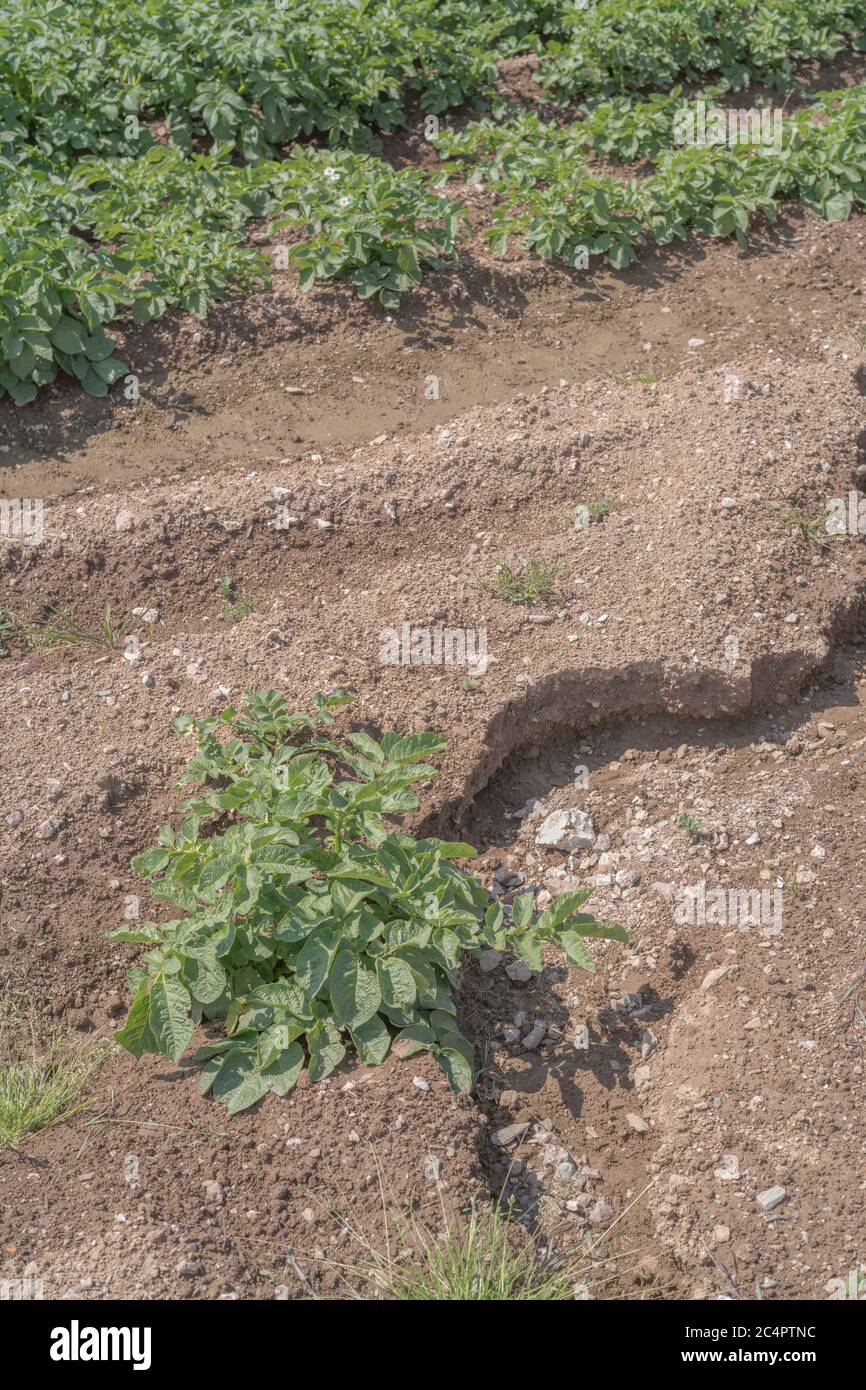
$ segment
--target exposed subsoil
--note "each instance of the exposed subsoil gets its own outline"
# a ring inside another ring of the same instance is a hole
[[[827,1298],[863,1262],[862,1177],[866,1152],[861,1122],[866,1032],[857,1004],[866,989],[866,936],[862,911],[866,732],[862,645],[839,652],[822,676],[783,712],[757,719],[697,722],[655,717],[524,747],[498,773],[472,810],[485,870],[511,884],[513,875],[551,895],[593,883],[592,910],[629,928],[630,946],[605,948],[591,985],[555,961],[524,987],[510,981],[502,963],[487,973],[474,970],[463,993],[468,1013],[491,1058],[486,1074],[494,1126],[531,1121],[524,1135],[510,1143],[499,1172],[520,1202],[539,1205],[561,1240],[589,1239],[623,1212],[632,1259],[620,1252],[619,1269],[657,1290],[671,1255],[681,1276],[674,1297]],[[700,882],[714,888],[778,892],[779,917],[693,926],[677,919],[677,891]],[[560,806],[588,811],[601,837],[592,852],[567,856],[535,845],[535,832],[547,813]],[[776,1185],[785,1188],[784,1201],[766,1213],[756,1198]],[[540,1049],[526,1051],[525,1040],[541,1019],[550,1029]],[[678,823],[685,812],[702,825],[698,842]],[[576,789],[574,773],[587,768],[588,789]]]
[[[192,1068],[114,1054],[93,1078],[91,1109],[0,1158],[3,1278],[37,1270],[48,1297],[305,1297],[345,1293],[364,1240],[381,1251],[399,1213],[415,1210],[434,1234],[503,1182],[559,1248],[595,1246],[587,1277],[592,1296],[700,1297],[823,1297],[864,1258],[861,1024],[839,1000],[864,967],[861,917],[863,684],[858,657],[866,551],[857,535],[821,542],[826,502],[864,484],[866,403],[858,337],[865,283],[862,218],[834,227],[794,212],[752,253],[706,245],[582,287],[558,271],[479,265],[416,298],[394,322],[332,290],[300,301],[292,291],[227,309],[207,329],[168,323],[138,341],[157,366],[138,407],[57,398],[32,413],[6,411],[10,495],[46,496],[44,542],[0,547],[0,601],[36,626],[52,604],[95,635],[106,610],[137,642],[41,649],[16,638],[0,664],[0,704],[6,735],[0,828],[0,948],[11,994],[87,1044],[116,1028],[136,950],[104,940],[142,889],[128,865],[178,807],[173,787],[191,748],[169,728],[173,714],[211,712],[248,689],[279,685],[296,702],[336,685],[358,692],[345,720],[358,728],[443,729],[451,741],[416,824],[460,828],[484,853],[478,873],[506,868],[551,892],[601,876],[591,907],[630,928],[631,945],[598,945],[595,977],[552,962],[523,986],[497,969],[470,968],[460,1003],[481,1067],[477,1101],[454,1098],[430,1058],[340,1073],[233,1120],[197,1094]],[[771,885],[784,880],[782,934],[674,922],[671,884]],[[485,631],[489,665],[383,664],[383,633],[403,626]],[[588,809],[609,847],[575,859],[534,846],[539,819],[558,805]],[[554,566],[552,593],[529,608],[511,605],[484,586],[507,555]],[[228,575],[252,611],[227,622],[217,582]],[[576,503],[611,502],[605,519],[575,528]],[[536,1017],[553,1027],[536,1051],[522,1045]],[[490,1140],[509,1122],[529,1124],[513,1147]],[[787,1195],[765,1216],[756,1194],[778,1184]],[[791,527],[791,510],[819,522],[816,540]],[[703,827],[696,842],[677,822],[684,811]],[[428,375],[440,375],[440,400],[423,400]],[[589,791],[574,788],[574,765],[589,766]]]

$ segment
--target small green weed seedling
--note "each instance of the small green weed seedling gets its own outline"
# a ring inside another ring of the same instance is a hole
[[[220,1020],[225,1035],[197,1051],[203,1092],[211,1091],[235,1114],[270,1092],[285,1096],[306,1067],[313,1082],[326,1077],[344,1058],[349,1043],[363,1063],[379,1064],[391,1050],[401,1058],[425,1049],[433,1052],[455,1090],[469,1091],[473,1083],[473,1046],[459,1033],[452,994],[463,951],[512,950],[533,970],[541,970],[543,946],[553,943],[583,970],[596,968],[586,938],[628,939],[624,929],[581,912],[591,890],[564,893],[538,915],[530,891],[515,898],[510,920],[475,879],[451,863],[476,853],[469,844],[412,838],[388,822],[420,806],[413,786],[438,775],[426,759],[447,746],[437,733],[332,736],[333,712],[352,698],[344,693],[317,697],[311,713],[292,713],[280,691],[250,694],[243,714],[229,708],[209,719],[177,718],[175,728],[199,741],[183,781],[205,784],[182,808],[187,814],[178,831],[163,826],[156,845],[132,861],[135,871],[151,882],[151,896],[175,909],[174,920],[120,927],[110,939],[146,946],[143,964],[129,971],[134,1000],[117,1040],[135,1055],[158,1051],[178,1061],[201,1019]]]
[[[683,812],[678,819],[678,823],[688,834],[693,844],[701,843],[705,833],[701,824],[688,813]]]
[[[12,609],[7,605],[0,605],[0,656],[9,654],[8,643],[14,640],[19,631],[19,625]]]
[[[866,321],[858,322],[850,325],[840,320],[838,326],[846,341],[854,347],[859,357],[866,356]]]
[[[227,600],[222,611],[222,618],[229,623],[236,623],[241,621],[257,610],[259,601],[247,595],[244,591],[238,592],[235,581],[228,577],[222,577],[219,582],[219,594]]]
[[[569,511],[563,513],[563,517],[577,529],[582,529],[591,524],[602,522],[613,508],[613,502],[607,499],[601,499],[594,492],[586,503],[578,503]]]
[[[550,596],[561,567],[560,558],[556,557],[551,563],[538,560],[530,560],[520,569],[512,568],[511,563],[505,560],[498,562],[492,578],[478,577],[478,584],[486,591],[513,604],[530,604]]]

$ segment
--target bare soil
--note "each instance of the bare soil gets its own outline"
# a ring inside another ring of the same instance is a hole
[[[228,304],[202,322],[178,313],[121,337],[119,349],[138,381],[139,400],[131,403],[119,390],[104,400],[86,399],[72,381],[56,383],[24,410],[0,401],[0,477],[5,495],[48,498],[91,486],[119,488],[132,484],[231,468],[265,468],[365,444],[382,433],[422,432],[477,406],[510,402],[515,396],[598,379],[666,378],[691,361],[710,368],[733,362],[751,347],[785,351],[824,336],[849,337],[852,354],[864,318],[864,239],[861,218],[832,228],[804,209],[792,209],[755,232],[749,252],[705,238],[644,254],[624,272],[580,272],[515,256],[505,261],[489,257],[480,236],[452,272],[435,275],[394,314],[357,300],[350,288],[335,286],[301,295],[291,272],[275,272],[275,292]],[[483,205],[483,197],[461,188],[461,198]],[[705,340],[699,356],[687,345],[695,336]]]
[[[483,880],[504,867],[551,893],[600,878],[591,907],[629,927],[632,943],[599,948],[595,977],[567,969],[558,957],[526,984],[470,966],[460,1005],[481,1066],[476,1098],[455,1099],[430,1059],[342,1070],[329,1081],[231,1120],[197,1093],[192,1067],[113,1054],[92,1080],[89,1110],[0,1157],[1,1277],[37,1270],[49,1296],[301,1298],[358,1289],[365,1245],[382,1251],[408,1212],[436,1234],[503,1187],[559,1248],[585,1249],[592,1297],[825,1297],[863,1259],[862,1023],[853,1006],[863,969],[862,850],[864,548],[858,536],[822,541],[826,502],[862,485],[866,468],[863,219],[832,227],[795,211],[747,252],[704,243],[588,283],[563,271],[474,259],[411,300],[394,320],[334,289],[301,300],[293,288],[222,310],[206,327],[179,320],[144,330],[124,348],[144,384],[140,404],[84,402],[63,390],[24,413],[0,404],[5,495],[46,497],[44,542],[0,547],[0,601],[36,628],[53,605],[93,637],[47,649],[15,638],[0,663],[0,707],[6,735],[0,826],[0,950],[10,996],[34,1012],[36,1030],[69,1029],[87,1046],[116,1028],[134,949],[105,941],[141,888],[128,863],[177,812],[174,785],[190,751],[169,723],[275,684],[298,702],[338,684],[357,692],[345,720],[356,728],[443,729],[451,742],[414,825],[459,831],[480,848]],[[782,934],[675,922],[673,888],[699,880],[743,888],[784,885]],[[489,666],[383,664],[383,632],[403,627],[485,630]],[[539,820],[557,805],[587,809],[610,847],[572,859],[534,844]],[[552,591],[531,607],[509,604],[488,589],[499,559],[551,565]],[[248,604],[242,621],[227,621],[217,583],[227,575]],[[612,504],[604,519],[575,528],[573,507],[597,499]],[[511,1122],[528,1124],[519,1144],[504,1150],[490,1136]],[[778,1184],[786,1199],[765,1215],[756,1195]],[[550,1026],[537,1050],[522,1045],[537,1018]],[[817,540],[792,527],[791,512],[818,522]],[[107,607],[118,642],[97,644]],[[574,787],[575,765],[589,767],[588,791]],[[678,822],[685,812],[702,827],[695,841]],[[127,627],[140,646],[123,656]]]

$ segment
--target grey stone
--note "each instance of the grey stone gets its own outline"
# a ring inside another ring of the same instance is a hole
[[[501,952],[489,948],[481,951],[479,957],[479,964],[480,970],[484,973],[490,973],[498,967],[503,957]]]
[[[491,1142],[498,1147],[507,1147],[521,1139],[530,1128],[530,1122],[515,1122],[495,1131],[491,1136]]]
[[[544,1038],[547,1032],[547,1023],[542,1020],[538,1020],[523,1040],[523,1048],[528,1051],[532,1051],[536,1050]]]
[[[613,1218],[614,1214],[613,1208],[606,1202],[602,1199],[598,1199],[589,1212],[588,1217],[590,1224],[595,1225],[602,1225],[606,1224]]]
[[[776,1185],[758,1194],[757,1201],[764,1211],[771,1211],[785,1200],[787,1195],[786,1190],[783,1186]]]

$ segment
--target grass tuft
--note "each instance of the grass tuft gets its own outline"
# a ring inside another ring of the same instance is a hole
[[[79,1099],[86,1084],[108,1054],[108,1046],[104,1044],[90,1051],[88,1055],[76,1054],[65,1039],[56,1036],[42,1052],[32,1043],[29,1057],[0,1061],[0,1147],[16,1147],[25,1134],[45,1129],[69,1119],[90,1103]]]
[[[810,518],[807,514],[796,508],[790,508],[782,520],[779,529],[787,533],[792,532],[800,537],[824,548],[828,547],[829,543],[822,518]]]
[[[516,1239],[515,1228],[497,1203],[489,1209],[481,1213],[473,1206],[466,1229],[458,1234],[448,1233],[445,1240],[428,1239],[419,1255],[407,1262],[393,1265],[380,1264],[377,1281],[386,1297],[399,1301],[574,1301],[576,1274],[567,1261],[547,1260],[545,1249],[537,1238],[530,1234],[520,1240]]]
[[[447,1227],[443,1234],[435,1235],[412,1216],[409,1230],[401,1217],[395,1218],[399,1240],[396,1251],[387,1237],[385,1250],[374,1248],[353,1224],[334,1212],[363,1253],[350,1263],[332,1262],[352,1297],[404,1301],[573,1301],[585,1290],[586,1260],[584,1251],[569,1251],[553,1257],[540,1236],[511,1219],[512,1212],[498,1203],[480,1208],[474,1201],[466,1220],[457,1231]]]
[[[110,650],[118,648],[131,629],[131,620],[128,615],[118,621],[113,618],[110,604],[106,606],[99,624],[94,630],[86,628],[71,614],[53,605],[47,605],[33,622],[29,622],[18,616],[8,605],[0,608],[0,643],[18,643],[30,650],[39,650],[49,653],[61,648],[76,645],[88,645]]]
[[[493,576],[489,578],[478,576],[477,581],[482,589],[508,602],[516,604],[532,604],[540,599],[549,597],[553,591],[556,580],[560,574],[561,564],[559,557],[555,557],[552,561],[530,560],[521,569],[513,568],[509,562],[504,560],[497,563]]]

